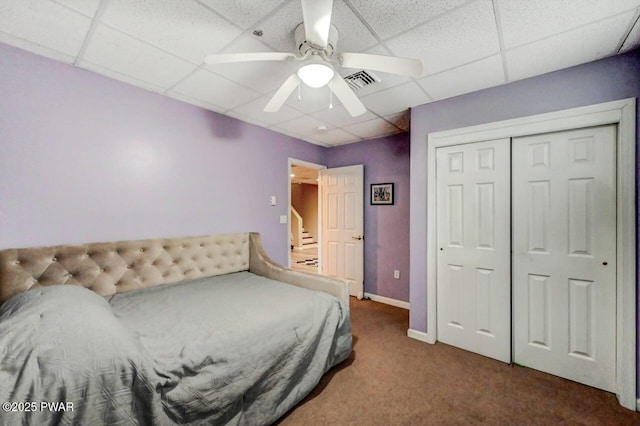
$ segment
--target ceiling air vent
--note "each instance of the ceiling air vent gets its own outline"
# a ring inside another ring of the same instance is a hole
[[[381,83],[382,79],[376,75],[374,73],[362,70],[354,73],[343,78],[347,83],[353,90],[357,90],[370,85],[377,83]]]

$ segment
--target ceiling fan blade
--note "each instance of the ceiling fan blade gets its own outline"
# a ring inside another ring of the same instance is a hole
[[[310,43],[319,48],[323,48],[327,47],[329,32],[330,28],[333,0],[301,0],[302,5],[303,17],[306,39]]]
[[[331,81],[331,89],[344,106],[351,116],[355,117],[364,114],[367,110],[355,93],[342,78],[341,76],[336,73]]]
[[[264,109],[265,112],[277,112],[281,107],[290,95],[296,88],[300,84],[300,80],[297,73],[292,73],[285,81],[273,96],[267,104]]]
[[[296,56],[292,54],[284,52],[253,52],[251,53],[223,54],[215,54],[209,55],[204,58],[204,62],[209,65],[228,63],[263,61],[283,61]]]
[[[396,74],[405,75],[413,77],[419,77],[422,73],[423,65],[421,60],[407,58],[359,53],[342,53],[340,56],[340,62],[343,67],[348,68],[359,68]]]

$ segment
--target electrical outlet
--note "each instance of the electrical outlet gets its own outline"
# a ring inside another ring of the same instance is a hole
[[[288,220],[288,219],[287,215],[280,215],[280,223],[282,224],[286,224]]]
[[[275,206],[276,204],[276,196],[272,196],[274,195],[270,196],[270,206]]]
[[[393,275],[394,279],[399,279],[400,277],[400,271],[398,270],[394,270],[394,271]]]

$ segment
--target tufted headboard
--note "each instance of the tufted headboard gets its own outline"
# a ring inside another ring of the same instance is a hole
[[[104,296],[154,286],[180,282],[186,280],[248,270],[250,261],[250,236],[259,242],[259,235],[246,233],[180,238],[139,240],[44,247],[0,250],[0,304],[15,294],[40,286],[60,284],[71,284],[84,286]]]

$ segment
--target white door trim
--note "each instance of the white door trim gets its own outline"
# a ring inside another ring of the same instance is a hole
[[[617,350],[616,371],[617,385],[616,394],[621,405],[632,410],[636,409],[636,222],[635,154],[636,98],[630,98],[616,101],[469,127],[427,134],[427,316],[427,329],[425,340],[430,343],[435,343],[437,339],[436,288],[437,245],[436,218],[436,148],[446,146],[510,137],[524,136],[608,124],[618,124],[617,142],[617,292]]]
[[[288,263],[287,267],[291,269],[291,252],[290,248],[291,218],[291,166],[294,165],[302,166],[314,169],[326,169],[327,166],[288,157],[287,176],[288,185],[287,186],[288,195],[287,214],[286,239],[287,243]],[[321,241],[322,231],[322,227],[321,214],[322,210],[321,189],[321,183],[318,181],[318,241]],[[318,244],[318,273],[320,273],[322,262],[322,254],[320,244]]]

